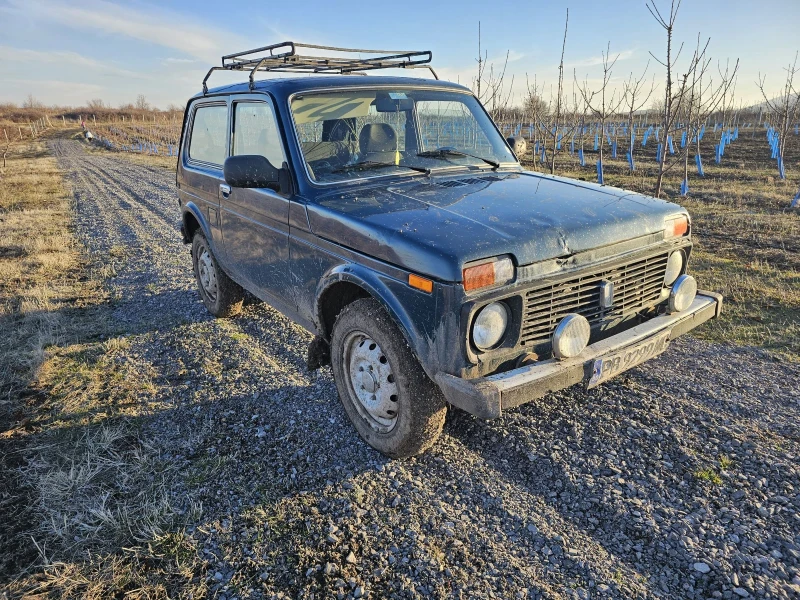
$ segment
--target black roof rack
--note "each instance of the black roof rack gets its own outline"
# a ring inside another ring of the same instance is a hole
[[[289,41],[223,56],[221,66],[211,68],[203,80],[203,94],[208,93],[207,82],[213,71],[249,71],[250,90],[254,88],[254,74],[259,71],[300,73],[361,74],[369,70],[393,68],[428,68],[437,80],[437,75],[430,65],[432,58],[432,51],[401,51],[354,49],[305,44]],[[330,51],[354,55],[372,54],[368,57],[358,56],[332,57],[304,55],[297,54],[297,48]]]

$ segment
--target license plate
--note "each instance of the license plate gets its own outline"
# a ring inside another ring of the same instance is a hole
[[[586,388],[592,388],[633,367],[656,356],[668,348],[670,331],[665,331],[625,349],[594,361],[592,373]]]

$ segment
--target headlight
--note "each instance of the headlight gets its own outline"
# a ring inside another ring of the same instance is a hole
[[[672,253],[668,258],[664,280],[664,284],[668,286],[673,284],[681,273],[683,269],[685,258],[683,252],[679,250]]]
[[[499,302],[494,302],[481,309],[474,321],[472,331],[472,340],[475,346],[483,351],[491,348],[498,344],[502,339],[506,331],[509,320],[509,310],[505,303]]]
[[[690,306],[696,297],[697,289],[697,285],[695,280],[692,276],[686,275],[681,275],[676,281],[672,288],[669,298],[669,310],[671,313],[684,311]]]
[[[556,358],[563,359],[571,358],[580,354],[585,348],[590,340],[591,328],[587,319],[581,315],[573,313],[564,317],[554,331],[552,341],[553,353]]]
[[[514,265],[510,258],[505,257],[473,266],[465,267],[462,272],[463,278],[463,283],[465,291],[471,291],[476,289],[508,283],[514,279]]]

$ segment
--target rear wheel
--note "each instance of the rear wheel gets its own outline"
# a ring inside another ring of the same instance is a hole
[[[219,266],[204,235],[198,232],[193,236],[192,251],[193,267],[201,299],[210,313],[217,317],[229,317],[238,314],[241,310],[245,293],[243,289],[226,275]]]
[[[421,453],[432,445],[441,434],[446,414],[446,403],[438,387],[428,378],[397,327],[383,308],[375,299],[359,299],[344,308],[335,322],[331,346],[331,361],[335,380],[341,401],[349,418],[362,438],[374,448],[393,458],[406,457]]]

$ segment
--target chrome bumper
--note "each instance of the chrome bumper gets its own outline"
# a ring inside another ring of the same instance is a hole
[[[583,382],[588,383],[596,361],[612,355],[668,330],[670,341],[707,321],[720,315],[722,304],[722,296],[712,292],[698,291],[696,298],[688,309],[680,313],[658,316],[623,332],[589,345],[579,356],[565,360],[550,359],[502,373],[472,380],[467,380],[443,373],[438,373],[435,379],[449,403],[482,418],[489,419],[500,417],[503,409],[512,408],[539,398],[549,393]]]

